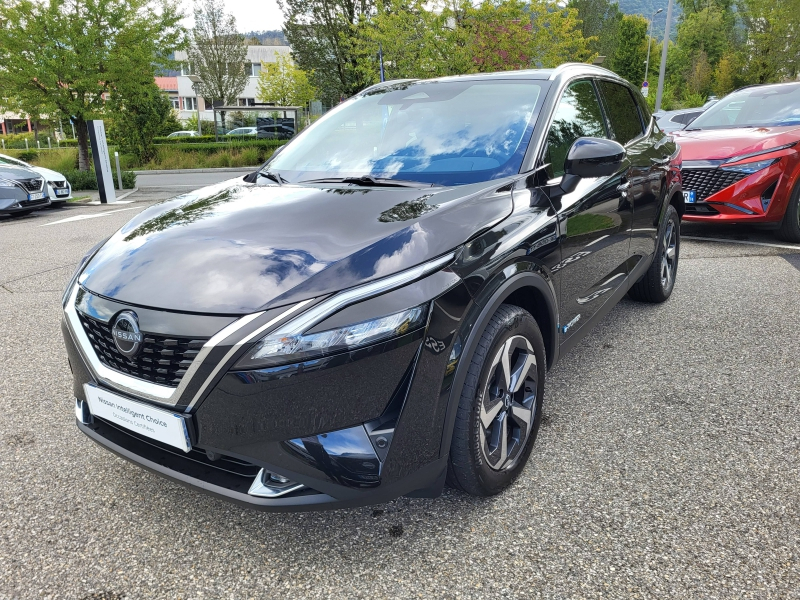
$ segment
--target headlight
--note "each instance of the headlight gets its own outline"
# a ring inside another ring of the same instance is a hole
[[[747,174],[751,174],[761,170],[779,161],[780,158],[765,160],[726,167],[721,167],[722,170]]]
[[[81,259],[62,296],[62,307],[66,307],[67,302],[70,294],[84,268],[89,261],[105,243],[109,239],[106,238],[97,244]]]
[[[7,188],[12,188],[17,187],[16,183],[13,181],[5,179],[0,178],[0,187]]]
[[[293,334],[287,331],[278,330],[264,337],[251,348],[243,358],[238,361],[233,370],[253,369],[297,362],[326,356],[367,346],[399,336],[419,328],[425,325],[428,303],[387,316],[334,329],[310,334]]]

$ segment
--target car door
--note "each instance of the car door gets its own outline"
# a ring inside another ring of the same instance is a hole
[[[625,193],[633,211],[633,221],[631,231],[631,270],[639,260],[652,254],[655,248],[659,212],[666,190],[669,167],[669,151],[657,143],[663,134],[654,135],[649,127],[645,128],[643,116],[632,90],[622,83],[599,79],[598,84],[613,139],[625,146],[630,163],[627,186]]]
[[[560,332],[563,342],[577,333],[624,282],[627,274],[626,261],[629,255],[629,233],[632,214],[629,205],[623,200],[621,188],[628,162],[623,160],[623,166],[618,173],[610,177],[582,179],[575,190],[554,202],[557,211],[559,235],[562,247],[562,259],[553,269],[558,275],[561,292],[560,309]],[[555,109],[546,140],[543,163],[548,164],[547,175],[553,183],[564,174],[564,161],[573,142],[580,137],[609,137],[597,90],[591,79],[582,79],[570,83],[564,91]]]

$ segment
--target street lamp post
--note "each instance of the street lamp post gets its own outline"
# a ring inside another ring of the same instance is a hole
[[[668,47],[673,5],[673,0],[669,0],[668,5],[666,18],[665,31],[659,74],[657,93],[655,107],[656,112],[660,110],[663,93],[664,82]]]
[[[200,92],[201,84],[203,83],[201,78],[196,75],[188,75],[188,79],[192,82],[192,89],[194,90],[196,98],[197,119],[198,123],[197,126],[198,130],[198,134],[202,136],[202,131],[200,115],[200,108],[199,104]]]
[[[649,62],[652,40],[652,31],[653,21],[656,15],[663,12],[663,8],[660,8],[656,11],[655,11],[651,17],[648,30],[648,44],[646,64],[644,81],[649,83]]]

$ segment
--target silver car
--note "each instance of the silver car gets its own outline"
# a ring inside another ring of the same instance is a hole
[[[4,164],[0,164],[0,216],[4,216],[26,214],[50,205],[50,201],[44,177],[37,173],[28,169]]]

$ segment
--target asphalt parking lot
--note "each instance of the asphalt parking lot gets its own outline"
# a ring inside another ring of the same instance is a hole
[[[164,193],[136,192],[128,205],[108,206],[76,205],[0,222],[0,397],[5,408],[0,424],[0,598],[116,599],[166,598],[592,598],[800,598],[800,335],[800,246],[775,242],[769,234],[745,229],[712,230],[687,225],[675,291],[670,301],[657,307],[623,300],[581,344],[549,373],[541,433],[525,473],[508,492],[486,501],[447,490],[439,500],[401,499],[386,505],[325,513],[263,514],[230,505],[158,478],[100,449],[75,428],[70,375],[59,330],[61,291],[84,252]],[[725,241],[697,241],[703,236]]]

